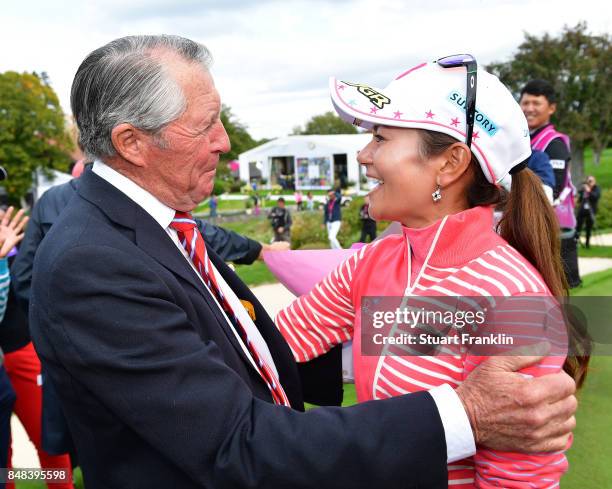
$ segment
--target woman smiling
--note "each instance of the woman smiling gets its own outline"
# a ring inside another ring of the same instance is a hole
[[[276,321],[298,361],[307,361],[328,351],[335,345],[352,339],[356,388],[359,401],[385,398],[444,385],[456,388],[484,358],[462,347],[452,354],[367,356],[362,341],[362,299],[369,296],[388,297],[469,296],[492,297],[558,297],[567,294],[560,257],[557,220],[536,176],[525,165],[531,152],[527,123],[518,104],[497,78],[477,68],[475,59],[469,55],[458,55],[419,65],[399,75],[384,89],[330,79],[332,101],[341,118],[372,132],[372,140],[359,152],[358,161],[365,167],[367,176],[379,182],[369,194],[371,217],[377,220],[399,221],[403,227],[401,235],[391,235],[366,246],[331,273],[310,293],[301,297],[277,316]],[[554,487],[568,467],[563,453],[532,455],[494,451],[478,447],[474,456],[449,465],[449,484],[453,487]],[[573,332],[569,331],[571,351],[584,353],[580,358],[566,359],[567,342],[561,354],[553,355],[522,371],[526,375],[538,376],[565,368],[580,383],[584,376],[589,353]],[[493,217],[494,207],[503,207],[504,214],[496,233]],[[526,324],[541,331],[542,324]]]

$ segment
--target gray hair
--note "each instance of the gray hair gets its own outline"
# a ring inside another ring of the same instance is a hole
[[[186,108],[185,97],[180,87],[164,65],[160,53],[169,52],[176,54],[188,62],[200,63],[205,70],[209,68],[212,58],[207,48],[196,42],[178,36],[164,35],[125,36],[97,49],[88,55],[77,70],[71,90],[71,106],[79,131],[79,143],[89,158],[100,158],[117,155],[111,140],[111,133],[114,127],[122,123],[128,123],[155,136],[158,143],[163,144],[161,132],[165,126],[180,116]]]

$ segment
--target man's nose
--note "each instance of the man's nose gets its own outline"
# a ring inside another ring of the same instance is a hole
[[[211,139],[211,150],[215,152],[226,153],[230,151],[231,147],[231,143],[228,135],[220,119],[216,127],[214,129],[213,136]]]

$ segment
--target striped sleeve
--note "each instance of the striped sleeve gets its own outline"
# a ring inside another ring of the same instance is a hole
[[[342,263],[330,273],[308,293],[298,298],[287,307],[278,313],[275,320],[276,325],[290,346],[297,362],[306,362],[325,353],[338,344],[349,341],[353,335],[353,323],[355,316],[355,309],[351,292],[352,281],[355,270],[367,247],[365,247]]]
[[[0,322],[3,320],[6,310],[8,299],[10,281],[10,277],[7,258],[2,258],[0,261]]]
[[[560,371],[564,363],[567,351],[567,335],[563,319],[559,307],[549,307],[554,301],[552,297],[519,295],[511,298],[504,303],[497,305],[492,327],[497,332],[504,331],[511,334],[521,346],[547,340],[551,345],[551,353],[539,363],[520,371],[524,376],[535,377]],[[501,487],[508,488],[558,488],[561,477],[568,470],[568,463],[563,451],[551,453],[532,454],[501,452],[478,447],[474,460],[476,470],[475,487],[484,489]],[[467,355],[465,359],[464,377],[468,375],[476,366],[488,357]]]

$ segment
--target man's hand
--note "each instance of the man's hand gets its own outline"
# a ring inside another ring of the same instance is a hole
[[[262,243],[262,247],[260,253],[258,257],[259,260],[263,260],[263,253],[269,251],[286,251],[290,249],[290,243],[285,241],[277,241],[279,242],[274,242],[270,244],[266,244]]]
[[[577,406],[577,401],[574,395],[576,388],[575,383],[570,376],[563,372],[535,378],[526,378],[516,371],[538,363],[544,357],[538,356],[506,356],[504,357],[492,357],[478,366],[456,390],[464,405],[474,433],[476,444],[503,451],[534,452],[562,450],[566,448],[570,434],[576,424],[574,416]]]
[[[30,218],[24,216],[24,211],[20,210],[13,216],[14,209],[11,205],[4,213],[0,214],[0,258],[5,258],[14,246],[20,242],[24,236],[23,230],[29,219]]]

